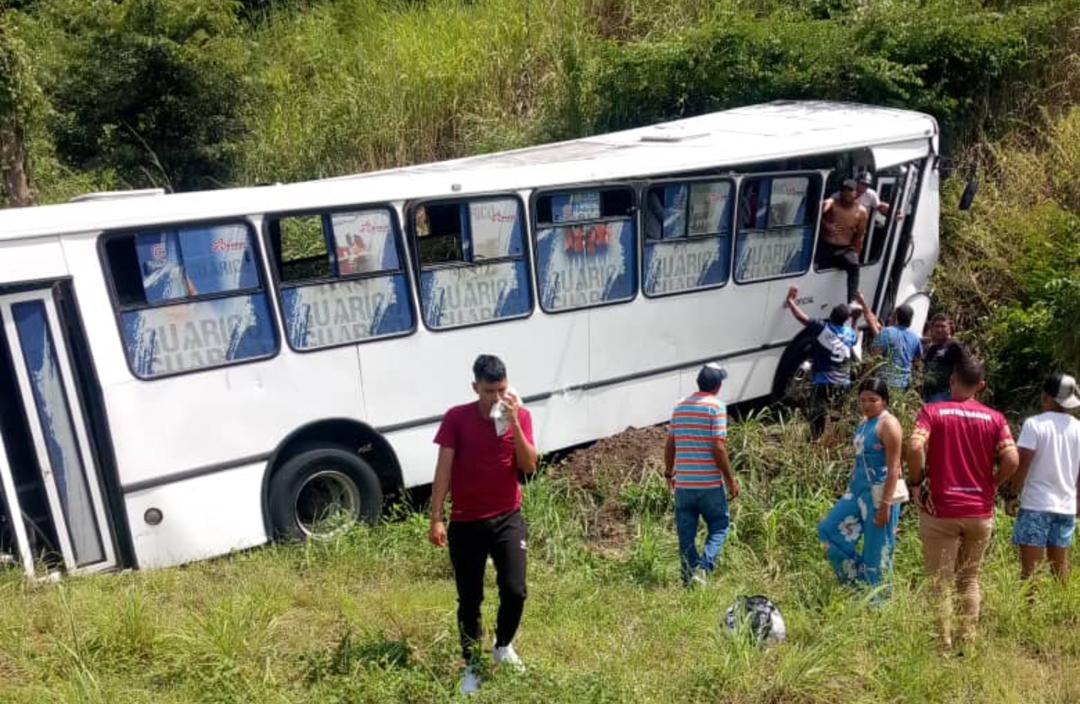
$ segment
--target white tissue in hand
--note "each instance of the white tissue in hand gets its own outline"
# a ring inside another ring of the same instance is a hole
[[[505,434],[510,426],[509,412],[509,408],[505,402],[501,400],[492,406],[490,413],[490,417],[495,423],[496,434],[500,437]],[[511,388],[507,390],[507,395],[512,397],[520,403],[520,397],[514,389]]]

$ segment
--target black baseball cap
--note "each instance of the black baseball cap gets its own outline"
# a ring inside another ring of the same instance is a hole
[[[708,363],[701,368],[697,376],[697,383],[700,390],[705,391],[715,390],[720,387],[722,383],[727,377],[727,372],[718,363]]]

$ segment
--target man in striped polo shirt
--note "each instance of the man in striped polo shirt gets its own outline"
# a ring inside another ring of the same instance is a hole
[[[698,372],[697,383],[699,391],[682,400],[674,409],[665,448],[665,475],[675,494],[676,525],[680,547],[683,584],[687,586],[705,581],[705,576],[713,571],[728,533],[729,526],[728,493],[733,500],[739,493],[739,487],[732,474],[726,448],[727,420],[725,404],[718,397],[726,372],[716,364],[707,364]],[[705,521],[708,533],[703,552],[699,553],[695,544],[700,519]]]

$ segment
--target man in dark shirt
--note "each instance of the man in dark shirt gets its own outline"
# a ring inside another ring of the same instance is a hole
[[[924,379],[922,391],[922,397],[925,403],[935,403],[949,400],[951,396],[950,385],[950,378],[958,363],[968,357],[968,351],[963,344],[952,338],[952,323],[948,316],[941,312],[932,317],[930,324],[930,344],[924,348],[922,359],[924,366]]]
[[[817,439],[823,434],[829,412],[843,394],[851,385],[850,362],[853,349],[857,341],[857,334],[849,323],[853,312],[843,303],[833,308],[828,319],[818,320],[811,319],[797,304],[798,288],[792,285],[787,293],[786,304],[793,316],[816,337],[812,355],[813,391],[812,406],[810,410],[810,427],[812,439]]]
[[[474,665],[475,651],[482,634],[481,613],[486,562],[490,555],[495,566],[500,599],[493,659],[519,669],[523,666],[511,643],[521,619],[526,593],[526,543],[527,529],[520,512],[522,496],[517,473],[531,474],[537,469],[538,455],[533,439],[531,415],[509,389],[505,366],[497,356],[480,355],[474,363],[474,388],[479,400],[448,409],[434,440],[440,448],[432,492],[432,515],[428,540],[437,547],[448,546],[458,594],[458,618],[462,652],[468,666],[461,687],[463,694],[475,693],[480,687],[480,676]],[[452,507],[449,529],[444,522],[444,504],[449,493]]]

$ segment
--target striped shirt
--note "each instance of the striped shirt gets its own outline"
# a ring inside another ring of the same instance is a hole
[[[692,489],[716,488],[724,485],[723,477],[715,461],[713,450],[717,439],[726,439],[727,431],[726,405],[714,394],[698,392],[681,401],[674,409],[668,431],[675,443],[674,482],[675,488]]]

